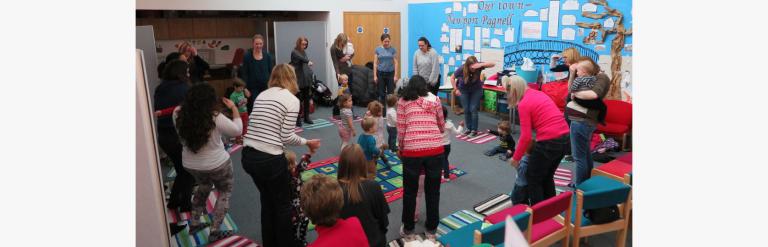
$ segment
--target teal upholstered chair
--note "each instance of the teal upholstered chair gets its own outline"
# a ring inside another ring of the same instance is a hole
[[[615,231],[618,233],[616,246],[621,247],[625,246],[631,209],[631,186],[619,181],[603,176],[594,176],[577,186],[577,192],[573,202],[574,203],[572,216],[573,234],[573,247],[579,247],[579,240],[584,237]],[[593,224],[588,218],[584,217],[584,211],[587,210],[608,207],[618,205],[620,212],[620,219],[609,223],[599,224]]]
[[[440,242],[445,246],[453,246],[457,247],[462,246],[472,246],[473,242],[473,234],[475,230],[479,230],[484,222],[480,221],[476,221],[476,222],[468,224],[462,227],[447,233],[448,234],[443,235],[437,239]]]
[[[505,232],[506,222],[502,220],[502,222],[495,224],[480,230],[475,230],[474,243],[475,245],[479,244],[484,243],[490,244],[494,246],[503,246],[504,241],[505,237]],[[526,241],[529,239],[530,233],[529,229],[531,224],[531,210],[530,208],[525,211],[512,217],[517,226],[525,237]]]

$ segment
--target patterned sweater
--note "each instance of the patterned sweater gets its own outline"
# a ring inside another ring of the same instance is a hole
[[[397,107],[397,137],[402,157],[424,157],[431,156],[443,153],[443,145],[442,134],[444,130],[444,117],[442,113],[442,106],[438,97],[430,93],[428,95],[411,101],[407,101],[401,98],[398,102]]]

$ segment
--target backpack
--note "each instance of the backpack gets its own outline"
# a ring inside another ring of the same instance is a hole
[[[584,215],[587,218],[594,224],[603,224],[612,222],[617,220],[620,218],[618,206],[617,205],[613,205],[608,207],[585,210]]]

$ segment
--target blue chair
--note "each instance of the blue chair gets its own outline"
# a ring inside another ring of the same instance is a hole
[[[477,245],[482,243],[486,243],[495,246],[503,246],[505,236],[505,232],[506,222],[502,220],[502,222],[495,224],[480,230],[475,230],[474,236],[474,244]],[[527,241],[530,237],[530,233],[529,229],[531,224],[532,217],[531,216],[531,210],[530,208],[523,212],[514,216],[513,219],[520,230],[524,235]]]
[[[616,246],[621,247],[625,246],[631,209],[631,186],[610,178],[602,176],[594,176],[578,185],[576,195],[573,202],[574,203],[572,216],[573,240],[573,246],[578,247],[581,238],[614,231],[618,233]],[[584,216],[584,210],[594,209],[607,207],[619,204],[621,218],[617,220],[609,223],[599,224],[594,224]]]
[[[479,230],[484,222],[482,221],[476,221],[443,235],[437,239],[440,242],[445,246],[453,246],[457,247],[462,246],[473,246],[473,234],[475,230]]]

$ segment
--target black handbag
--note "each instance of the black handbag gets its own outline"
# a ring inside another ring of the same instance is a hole
[[[603,224],[612,222],[618,220],[620,217],[618,206],[614,205],[609,207],[600,208],[585,210],[584,216],[590,220],[594,224]]]

